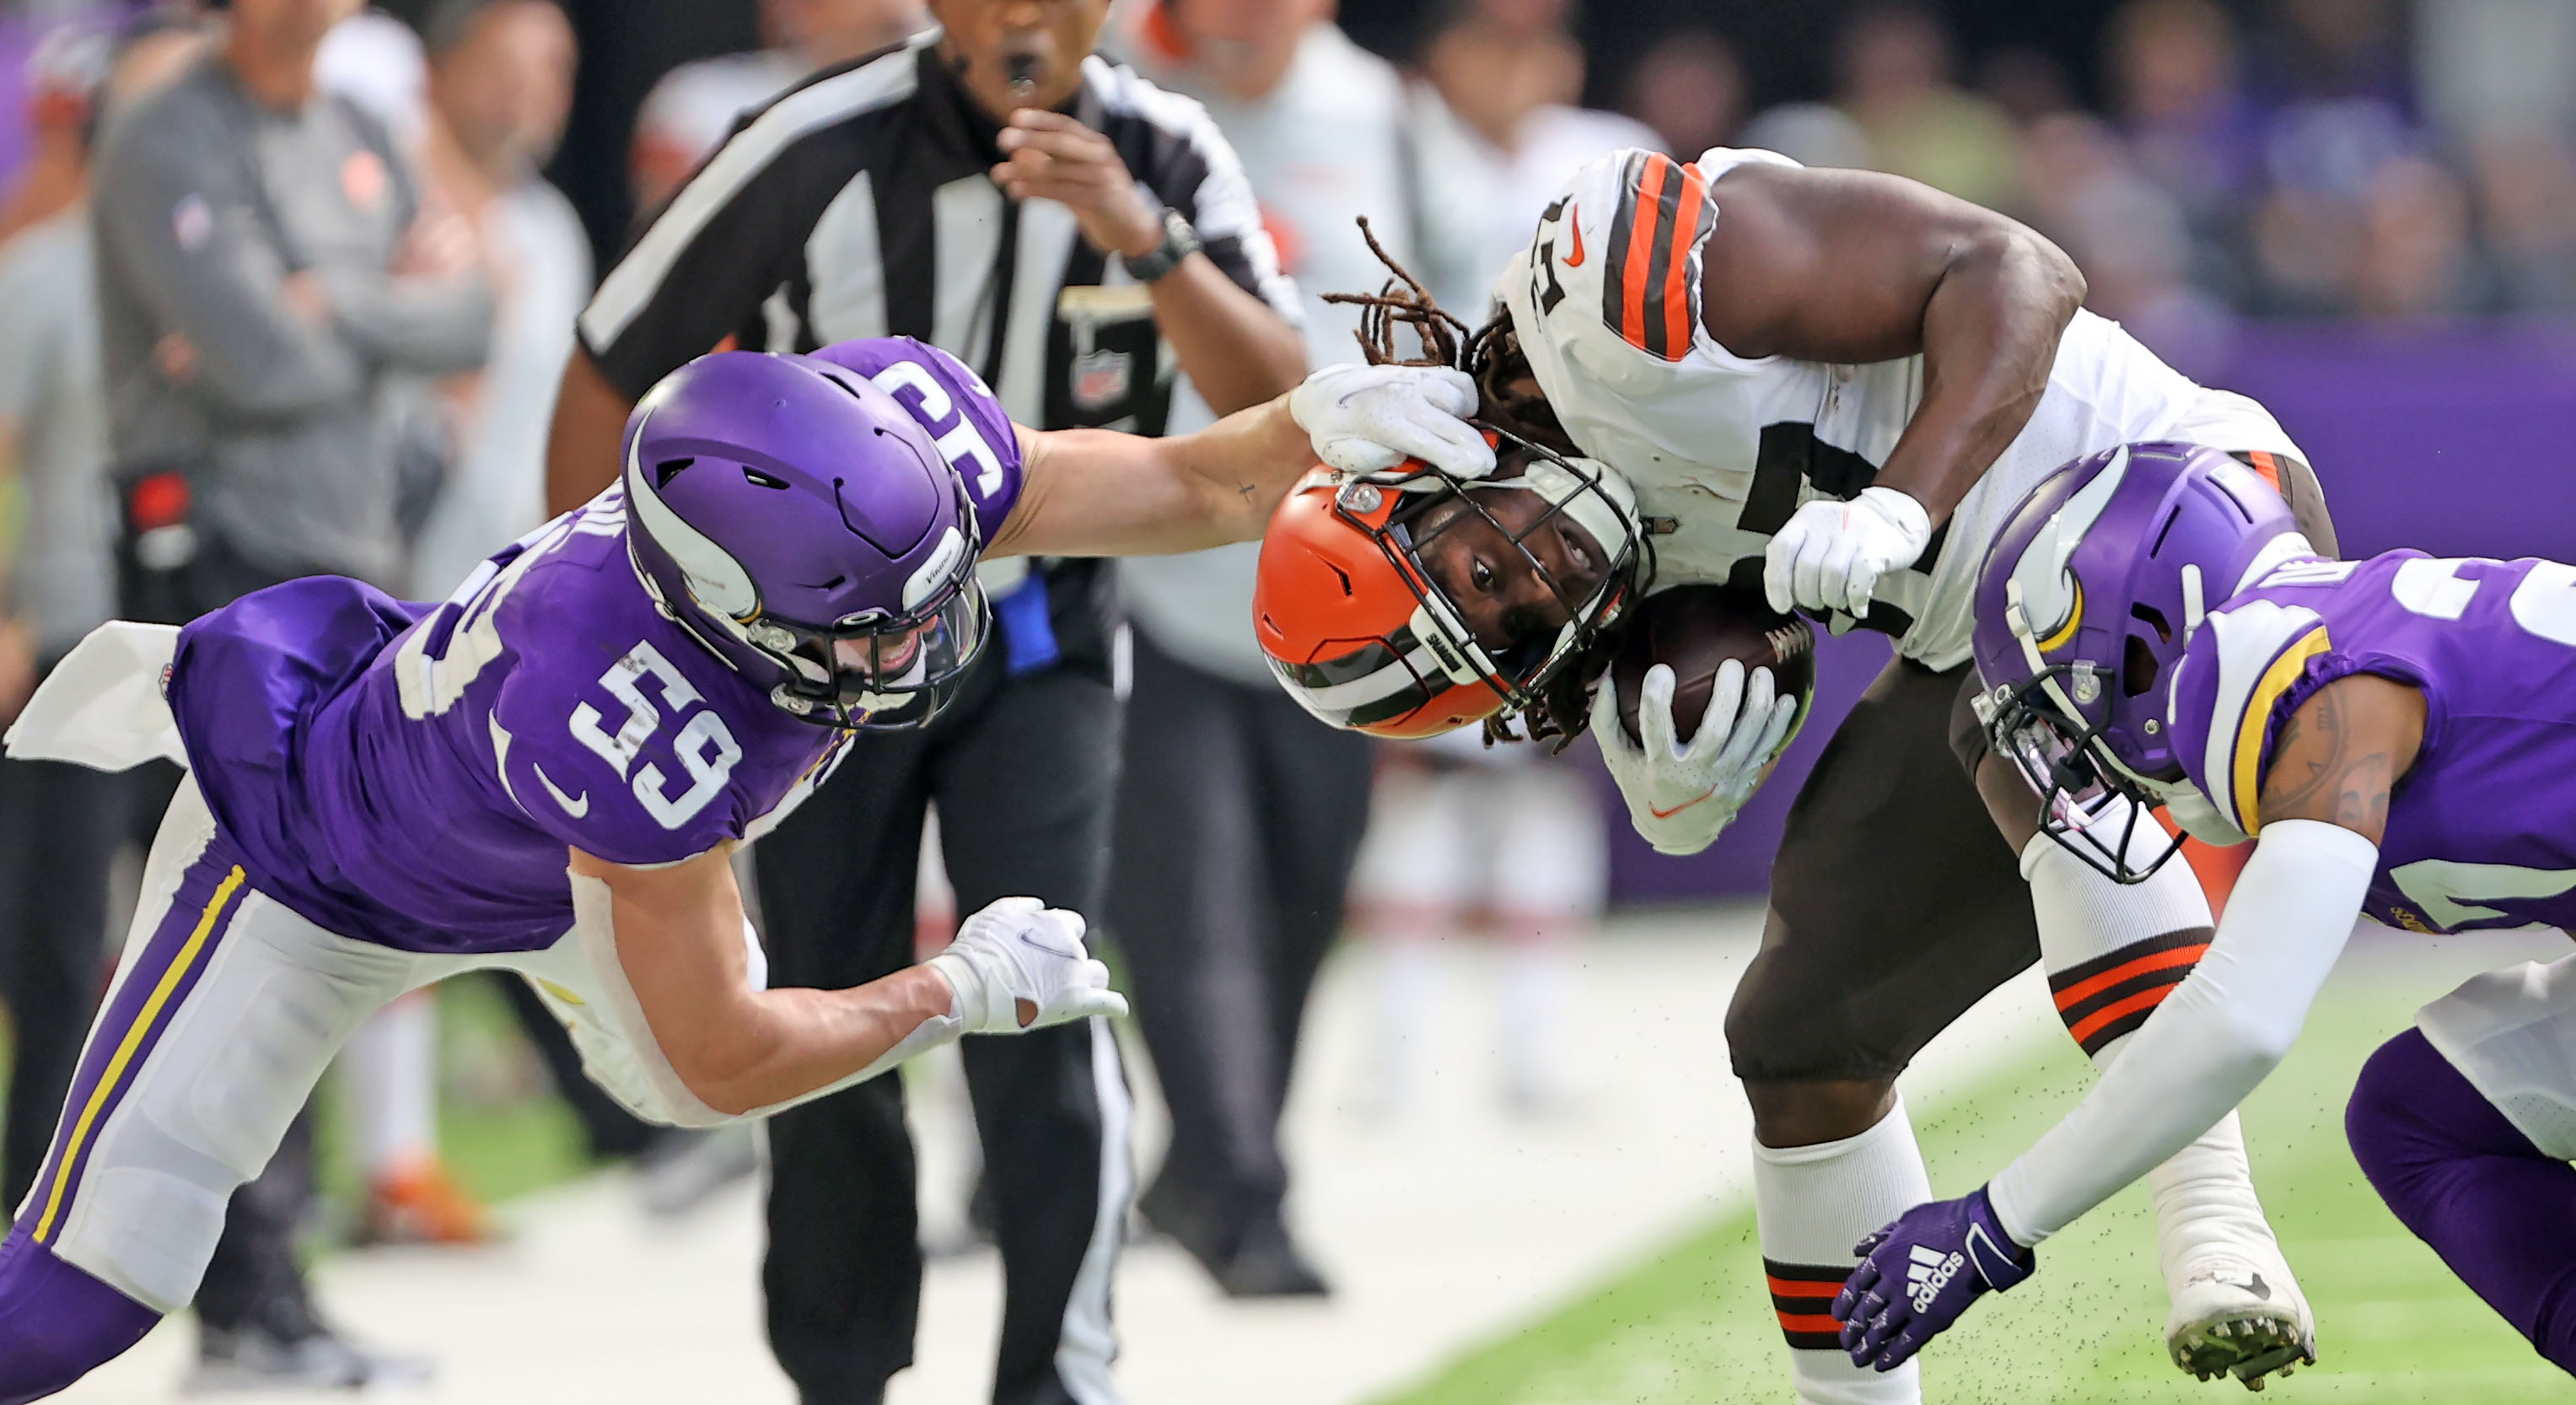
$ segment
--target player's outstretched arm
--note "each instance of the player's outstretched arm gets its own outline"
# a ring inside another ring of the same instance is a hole
[[[772,1110],[870,1076],[963,1033],[1015,1032],[1093,1014],[1124,1014],[1125,1001],[1107,989],[1107,971],[1082,947],[1083,920],[1025,898],[1003,899],[968,919],[953,946],[927,963],[848,990],[756,989],[750,984],[741,905],[726,846],[672,866],[640,868],[614,864],[576,850],[570,855],[578,908],[604,900],[617,957],[661,1054],[690,1093],[714,1112],[732,1116]]]
[[[1865,1242],[1865,1258],[1833,1308],[1855,1363],[1892,1369],[1947,1327],[1986,1289],[2009,1287],[2031,1271],[2031,1248],[2179,1151],[2237,1105],[2285,1056],[2362,911],[2392,788],[2415,759],[2425,716],[2421,693],[2384,679],[2357,674],[2318,690],[2285,723],[2260,793],[2260,836],[2206,954],[2132,1038],[2134,1042],[2069,1115],[1984,1188],[1960,1200],[1919,1206]],[[1946,1262],[1959,1258],[1956,1274],[1910,1280],[1908,1265]]]
[[[1104,430],[1036,431],[1017,426],[1025,468],[1019,503],[984,555],[1147,555],[1186,552],[1260,537],[1281,498],[1320,461],[1343,471],[1402,474],[1404,461],[1418,458],[1461,478],[1480,478],[1494,469],[1493,450],[1466,420],[1477,408],[1475,387],[1465,374],[1442,367],[1334,365],[1317,371],[1293,393],[1233,414],[1193,434],[1155,440]]]

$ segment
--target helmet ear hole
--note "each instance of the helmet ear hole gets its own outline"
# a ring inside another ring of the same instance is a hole
[[[2160,668],[2158,657],[2143,635],[2133,633],[2126,637],[2121,672],[2121,688],[2124,695],[2131,698],[2142,696],[2154,688]]]
[[[2134,618],[2146,624],[2155,631],[2160,643],[2171,643],[2175,632],[2162,612],[2147,604],[2140,602],[2132,605],[2131,612]]]

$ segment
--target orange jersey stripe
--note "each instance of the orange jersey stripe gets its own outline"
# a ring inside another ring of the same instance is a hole
[[[1793,1333],[1815,1333],[1838,1334],[1843,1324],[1828,1314],[1794,1314],[1780,1311],[1778,1318],[1782,1331]]]
[[[2160,1004],[2177,987],[2165,985],[2132,995],[2105,1007],[2070,1027],[2070,1035],[2081,1045],[2102,1028],[2122,1017],[2139,1010],[2151,1009]]]
[[[1705,184],[1695,167],[1685,164],[1680,167],[1676,177],[1681,181],[1678,207],[1670,237],[1666,281],[1662,293],[1662,313],[1666,323],[1666,356],[1678,362],[1692,345],[1690,319],[1689,256],[1702,205],[1706,198]]]
[[[2078,983],[2055,995],[2056,1008],[2062,1013],[2097,993],[2152,972],[2190,966],[2198,961],[2207,948],[2206,942],[2140,957]]]
[[[1839,1281],[1829,1283],[1816,1281],[1784,1279],[1773,1275],[1766,1275],[1767,1290],[1776,1296],[1831,1299],[1838,1294],[1842,1285]]]
[[[2248,457],[2254,470],[2277,492],[2282,492],[2281,470],[2276,456],[2267,451],[2250,451]]]
[[[1641,350],[1646,349],[1645,319],[1647,306],[1647,285],[1660,218],[1660,203],[1665,182],[1674,165],[1669,158],[1657,154],[1646,161],[1636,196],[1622,286],[1623,339]]]

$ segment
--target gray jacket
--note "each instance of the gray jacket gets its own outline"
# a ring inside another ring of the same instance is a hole
[[[343,99],[319,94],[295,112],[261,107],[219,57],[208,59],[110,124],[92,194],[104,362],[118,472],[186,466],[194,478],[196,523],[254,562],[281,571],[336,571],[390,586],[402,579],[395,459],[400,425],[386,382],[390,373],[443,374],[475,368],[489,347],[493,299],[479,278],[430,281],[387,272],[421,199],[384,128]],[[332,321],[317,327],[292,314],[280,293],[287,277],[310,268],[327,289]],[[174,381],[155,364],[155,345],[175,331],[195,348],[193,374]]]

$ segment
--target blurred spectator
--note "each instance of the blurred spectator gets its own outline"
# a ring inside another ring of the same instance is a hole
[[[2093,117],[2064,113],[2034,121],[2025,138],[2025,167],[2034,223],[2073,255],[2089,280],[2088,307],[2121,323],[2167,363],[2198,379],[2222,375],[2235,355],[2235,318],[2224,303],[2190,281],[2191,238],[2179,203],[2139,171],[2111,128]]]
[[[2364,195],[2365,241],[2350,301],[2354,311],[2367,318],[2419,318],[2485,311],[2488,305],[2470,246],[2467,198],[2458,179],[2430,160],[2411,156],[2385,163],[2374,175]]]
[[[725,138],[739,117],[807,76],[898,43],[930,25],[924,0],[761,0],[761,20],[767,49],[687,62],[657,81],[638,112],[630,150],[630,177],[639,211],[653,212]]]
[[[2038,49],[2016,45],[1988,53],[1978,66],[1980,91],[2013,123],[2026,129],[2031,123],[2075,107],[2067,76],[2056,60]]]
[[[2255,91],[2293,103],[2355,99],[2376,101],[2410,117],[2414,109],[2411,67],[2404,43],[2404,15],[2397,0],[2270,0],[2270,24],[2255,46]]]
[[[417,598],[442,598],[491,553],[544,521],[544,449],[557,385],[572,346],[573,324],[592,287],[587,241],[570,202],[539,174],[563,134],[577,58],[572,29],[555,0],[446,0],[429,28],[432,115],[426,143],[426,169],[476,231],[495,290],[497,313],[488,360],[480,372],[458,386],[464,397],[462,452],[415,549],[413,580]]]
[[[1567,5],[1560,0],[1478,0],[1462,8],[1426,45],[1422,67],[1451,113],[1463,124],[1465,149],[1474,153],[1491,194],[1482,263],[1496,270],[1525,245],[1542,211],[1571,171],[1596,156],[1623,147],[1663,148],[1660,135],[1632,119],[1576,106],[1584,85],[1585,59],[1581,47],[1561,28]]]
[[[111,521],[105,475],[107,448],[87,224],[88,138],[109,65],[113,36],[101,25],[58,28],[31,55],[27,75],[30,156],[5,196],[7,233],[0,239],[0,398],[0,518],[7,526],[6,573],[0,577],[0,726],[11,720],[52,665],[112,613]],[[69,764],[0,759],[0,1003],[13,1037],[9,1046],[5,1133],[0,1131],[0,1203],[17,1207],[34,1183],[75,1069],[80,1044],[108,966],[107,867],[118,840],[121,787],[114,777]]]
[[[346,99],[316,90],[315,56],[328,29],[355,9],[351,0],[235,0],[224,45],[114,120],[99,158],[94,204],[98,291],[115,478],[127,523],[119,551],[124,615],[183,622],[249,591],[312,571],[345,573],[400,591],[404,564],[396,511],[398,426],[387,423],[385,389],[396,374],[443,375],[479,365],[491,335],[491,299],[473,265],[473,239],[454,217],[423,219],[420,189],[387,128]],[[219,1388],[267,1383],[352,1386],[418,1371],[353,1349],[315,1316],[291,1240],[312,1192],[309,1113],[257,1178],[237,1192],[199,1298],[199,1386]]]
[[[1778,152],[1809,167],[1874,169],[1875,160],[1868,138],[1856,122],[1840,109],[1824,103],[1785,103],[1765,110],[1748,123],[1737,139],[1740,146]]]
[[[417,154],[424,139],[428,113],[428,63],[418,31],[381,9],[363,9],[331,28],[315,58],[315,82],[321,90],[347,97],[388,129],[403,152]]]
[[[1711,148],[1729,145],[1744,121],[1745,77],[1735,50],[1714,31],[1686,28],[1654,41],[1632,71],[1626,87],[1625,113],[1657,132],[1666,150],[1689,160]]]
[[[2470,171],[2479,215],[2504,302],[2518,309],[2562,313],[2576,311],[2576,154],[2562,135],[2543,128],[2499,128],[2480,134],[2470,146]]]
[[[2241,88],[2237,36],[2232,19],[2212,0],[2133,0],[2114,15],[2109,34],[2109,78],[2118,120],[2139,170],[2178,203],[2191,235],[2190,271],[2196,281],[2229,297],[2241,291],[2245,275],[2236,249],[2245,232],[2244,213],[2262,176],[2260,121]]]
[[[1955,86],[1950,40],[1938,19],[1925,10],[1899,5],[1863,10],[1842,34],[1837,56],[1838,102],[1866,134],[1877,168],[1908,177],[1991,208],[2016,212],[2023,208],[2015,136],[2010,120],[1997,105]]]
[[[1174,1236],[1236,1297],[1322,1292],[1325,1284],[1294,1244],[1281,1213],[1290,1178],[1276,1141],[1311,984],[1337,933],[1368,807],[1372,753],[1368,738],[1324,727],[1278,689],[1251,633],[1256,542],[1201,553],[1121,562],[1121,582],[1134,619],[1133,680],[1107,911],[1110,929],[1130,956],[1138,1015],[1172,1119],[1172,1141],[1158,1177],[1138,1202],[1148,1222]],[[1438,103],[1332,25],[1333,0],[1161,0],[1142,13],[1131,45],[1146,76],[1200,99],[1240,157],[1284,265],[1303,295],[1309,363],[1357,360],[1357,308],[1324,302],[1323,293],[1374,291],[1388,276],[1356,228],[1361,215],[1390,254],[1429,284],[1482,291],[1496,271],[1485,261],[1472,156],[1430,145],[1455,125],[1436,120]]]
[[[1399,1116],[1417,1110],[1431,1066],[1445,945],[1479,924],[1504,946],[1493,1041],[1499,1094],[1515,1111],[1542,1112],[1563,1105],[1573,950],[1597,928],[1606,893],[1608,859],[1599,806],[1584,762],[1532,745],[1486,747],[1472,730],[1413,745],[1389,748],[1352,898],[1380,948],[1379,1099],[1381,1112]]]

